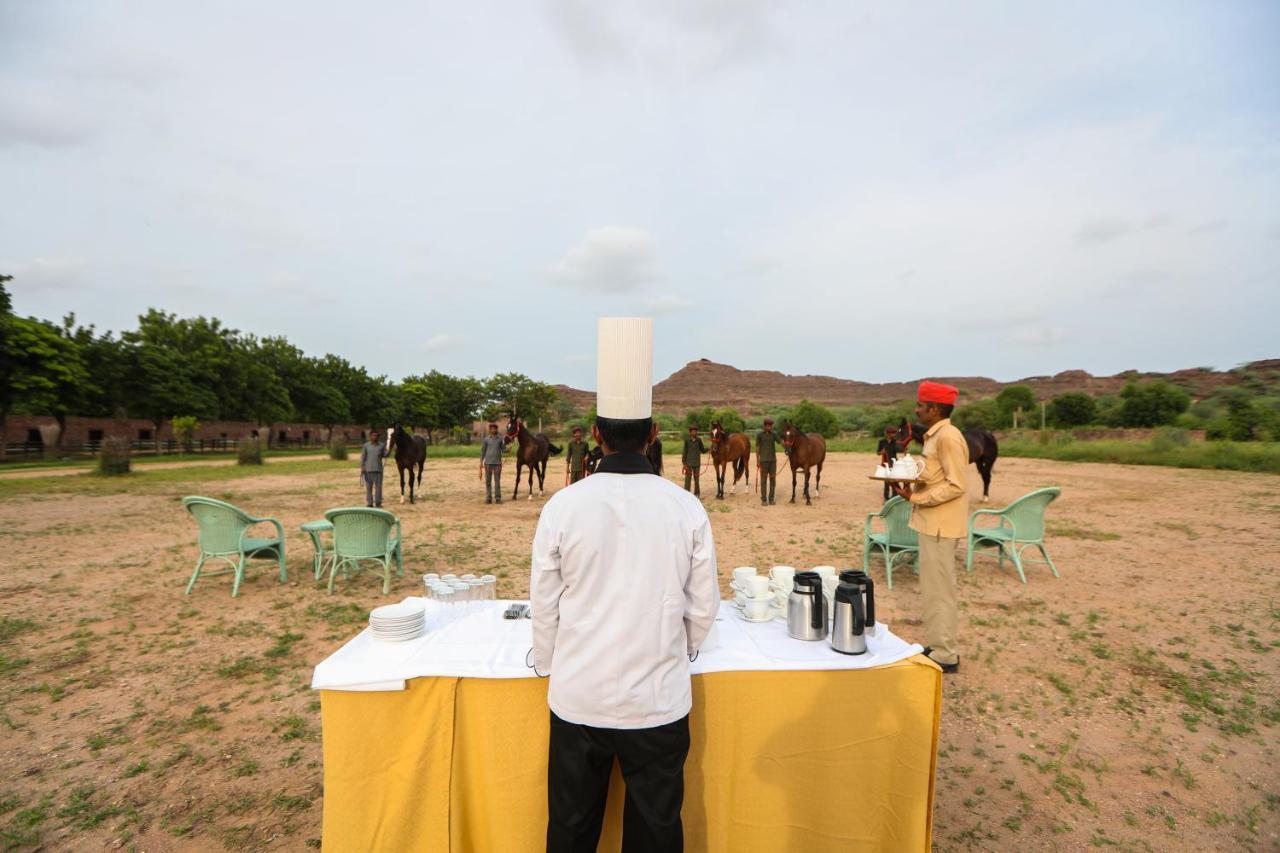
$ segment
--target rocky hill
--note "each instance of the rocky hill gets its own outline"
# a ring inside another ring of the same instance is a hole
[[[746,415],[766,406],[790,405],[804,398],[833,408],[870,403],[891,403],[912,398],[919,380],[890,383],[871,383],[820,375],[789,375],[774,371],[746,371],[705,359],[691,362],[654,386],[654,409],[674,413],[706,405],[734,407]],[[964,399],[979,399],[996,395],[1007,385],[1019,384],[1031,387],[1039,399],[1046,399],[1071,390],[1096,395],[1116,394],[1131,380],[1163,379],[1183,387],[1195,398],[1202,398],[1225,386],[1240,385],[1255,391],[1280,386],[1280,359],[1257,361],[1226,372],[1195,368],[1165,374],[1128,371],[1110,376],[1095,376],[1083,370],[1067,370],[1051,376],[1033,376],[1004,383],[985,377],[932,377],[960,388]],[[589,408],[594,402],[594,393],[558,384],[555,390],[581,408]]]

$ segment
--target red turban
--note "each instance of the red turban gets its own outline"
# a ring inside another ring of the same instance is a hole
[[[958,397],[958,389],[949,385],[926,380],[918,386],[918,401],[950,405],[954,405]]]

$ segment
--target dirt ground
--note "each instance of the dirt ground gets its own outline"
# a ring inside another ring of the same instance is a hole
[[[429,461],[422,502],[402,507],[408,572],[385,598],[371,573],[340,582],[333,596],[311,580],[310,546],[297,526],[362,497],[352,463],[309,462],[305,473],[260,471],[237,479],[134,481],[104,489],[97,478],[27,480],[0,499],[0,834],[5,849],[302,849],[319,844],[322,798],[319,702],[308,686],[312,666],[361,629],[369,608],[418,591],[422,571],[461,569],[498,574],[504,598],[527,594],[527,549],[542,501],[485,506],[475,460]],[[1280,573],[1280,478],[1263,475],[1009,459],[995,468],[992,506],[1047,484],[1061,486],[1064,496],[1049,509],[1049,547],[1063,577],[1033,565],[1026,585],[988,559],[960,577],[962,670],[945,679],[934,836],[937,849],[1065,850],[1107,846],[1139,850],[1280,850]],[[863,517],[881,503],[870,454],[835,454],[828,462],[822,496],[813,503],[761,508],[755,496],[739,493],[717,502],[703,485],[717,540],[722,587],[734,565],[859,565]],[[190,493],[209,494],[282,519],[288,533],[290,582],[280,586],[271,563],[257,562],[238,599],[231,599],[229,577],[203,579],[190,597],[181,594],[195,559],[195,526],[177,500]],[[878,613],[902,637],[923,641],[917,577],[904,567],[888,591],[877,560]]]

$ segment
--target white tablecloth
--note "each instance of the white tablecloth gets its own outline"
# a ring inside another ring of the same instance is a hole
[[[375,639],[368,628],[314,668],[312,689],[357,691],[402,690],[406,679],[431,676],[497,678],[535,677],[534,671],[526,666],[526,655],[532,646],[530,619],[504,620],[501,614],[511,602],[484,602],[474,613],[405,643],[389,643]],[[881,622],[867,639],[868,651],[860,656],[837,653],[827,640],[808,642],[789,637],[784,620],[748,623],[728,601],[721,603],[716,625],[717,646],[703,651],[690,666],[691,675],[726,671],[862,669],[889,664],[919,654],[923,647],[900,640]],[[422,598],[410,597],[404,601],[425,602]]]

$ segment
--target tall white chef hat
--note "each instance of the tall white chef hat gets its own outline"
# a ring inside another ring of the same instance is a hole
[[[653,324],[651,318],[599,318],[598,323],[597,380],[597,415],[605,418],[634,420],[652,417],[652,382]]]

